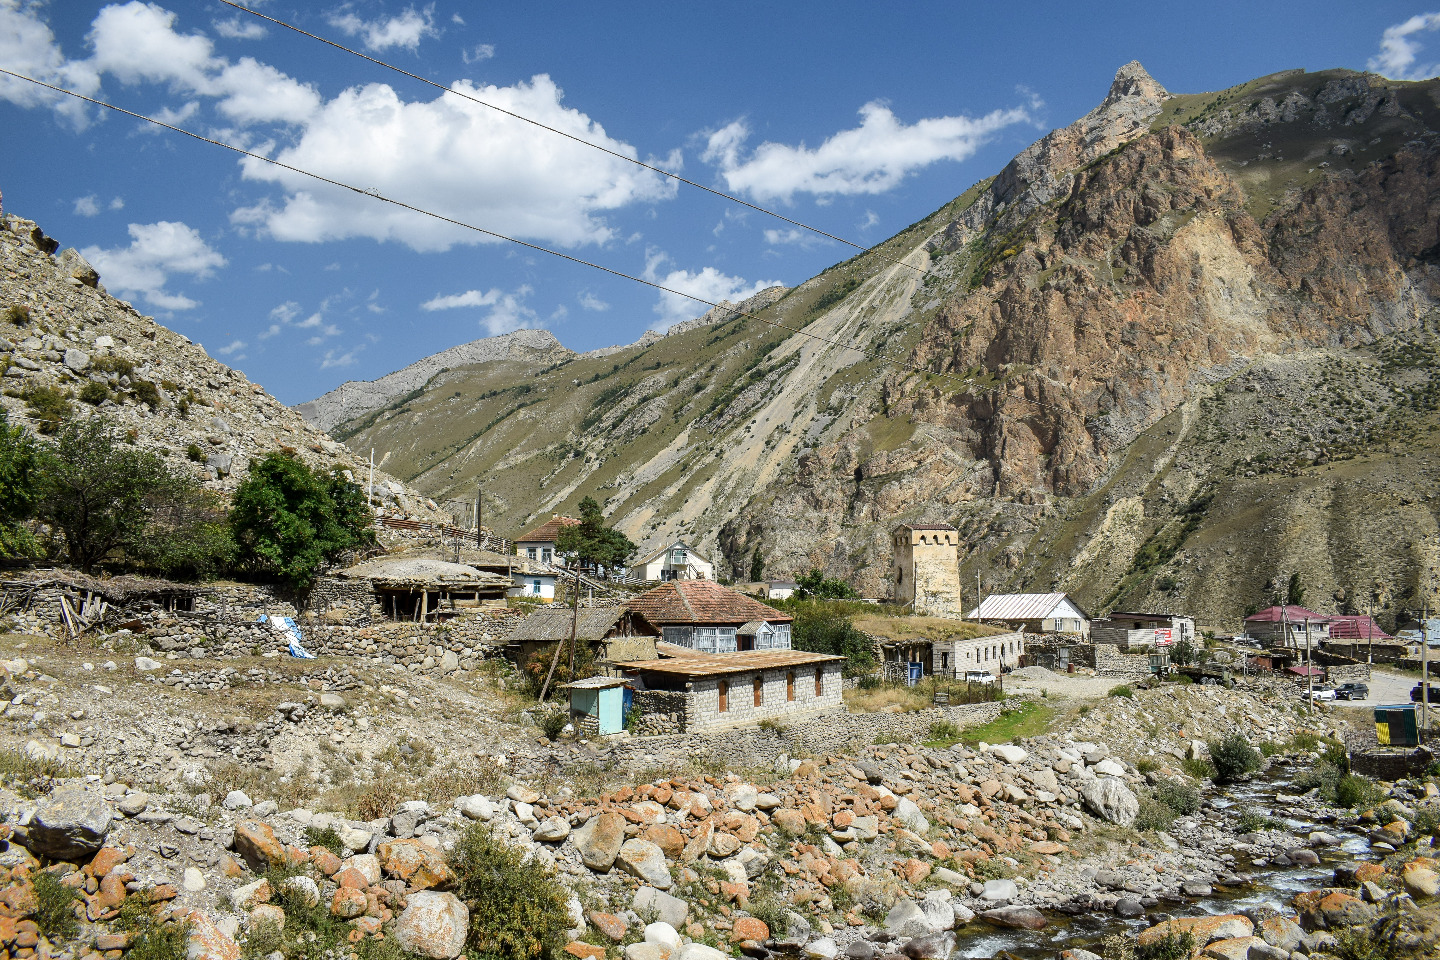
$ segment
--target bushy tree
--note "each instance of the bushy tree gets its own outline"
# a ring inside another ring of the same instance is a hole
[[[1290,575],[1286,590],[1285,601],[1286,605],[1302,606],[1305,598],[1305,591],[1300,574],[1297,570]]]
[[[1187,637],[1175,642],[1171,648],[1170,655],[1171,662],[1178,666],[1188,666],[1196,661],[1196,649],[1192,641]]]
[[[200,495],[194,479],[172,471],[158,455],[135,446],[113,425],[99,416],[65,422],[58,430],[54,444],[42,452],[40,518],[51,524],[64,539],[69,562],[87,573],[108,557],[122,555],[133,563],[164,548],[153,541],[163,532],[188,535],[188,530],[177,522],[176,504],[195,501]],[[172,521],[157,523],[157,518],[168,516]]]
[[[42,496],[41,475],[42,453],[31,436],[20,426],[10,427],[4,410],[0,407],[0,557],[11,558],[38,554],[39,546],[23,523],[35,515]]]
[[[276,575],[295,589],[308,589],[314,582],[323,563],[332,561],[345,551],[375,543],[371,512],[361,489],[337,470],[328,474],[313,470],[293,455],[275,451],[254,464],[234,494],[229,520],[240,564]]]
[[[564,526],[557,536],[555,550],[581,566],[598,566],[613,570],[624,566],[636,551],[636,545],[622,533],[606,526],[600,505],[594,498],[586,496],[579,505],[580,523]]]
[[[464,832],[449,855],[449,864],[458,878],[455,893],[469,908],[470,924],[466,940],[469,956],[514,960],[538,960],[561,955],[569,920],[567,891],[554,877],[553,870],[528,859],[524,850],[510,845],[483,824],[473,824]]]
[[[797,580],[798,594],[802,599],[856,599],[859,595],[846,581],[836,578],[825,578],[821,571],[812,568],[810,572]]]
[[[1219,740],[1209,742],[1208,747],[1211,760],[1216,770],[1215,781],[1221,783],[1234,782],[1244,776],[1259,769],[1263,761],[1262,755],[1240,731],[1232,731]]]
[[[134,552],[139,563],[166,576],[190,579],[215,577],[233,562],[236,548],[228,520],[226,506],[218,493],[204,489],[193,483],[181,483],[167,496],[154,502],[146,535]]]
[[[844,605],[810,600],[792,600],[784,603],[784,609],[794,617],[792,625],[792,648],[804,651],[842,656],[847,658],[843,669],[847,676],[869,673],[875,665],[873,644],[869,637],[854,626]]]
[[[749,579],[753,582],[759,582],[764,580],[765,574],[765,568],[764,559],[761,553],[760,546],[757,544],[753,550],[750,562]]]

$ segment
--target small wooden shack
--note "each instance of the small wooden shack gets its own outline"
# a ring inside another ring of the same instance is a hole
[[[412,557],[377,558],[340,572],[339,577],[352,580],[364,580],[370,583],[383,614],[393,620],[431,622],[484,606],[503,606],[511,581],[508,577],[480,570],[471,566],[422,556]]]
[[[565,685],[570,695],[570,718],[577,731],[591,735],[607,736],[619,733],[624,729],[627,693],[633,694],[624,678],[592,677]]]

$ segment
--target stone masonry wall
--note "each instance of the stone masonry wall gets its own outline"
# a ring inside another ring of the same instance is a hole
[[[835,712],[843,709],[841,669],[838,662],[823,664],[822,692],[817,696],[814,676],[815,666],[792,668],[795,675],[795,701],[787,700],[787,668],[731,674],[719,677],[699,678],[693,682],[688,704],[686,729],[692,731],[730,727],[756,723],[762,720]],[[728,683],[727,708],[722,714],[719,708],[719,687],[722,682]],[[761,705],[755,705],[753,681],[757,674],[762,678]]]
[[[1150,662],[1148,653],[1135,655],[1123,654],[1113,644],[1094,644],[1096,675],[1102,677],[1135,680],[1142,680],[1150,676]]]

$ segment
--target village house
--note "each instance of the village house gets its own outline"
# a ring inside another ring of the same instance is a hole
[[[1296,605],[1269,607],[1245,618],[1245,633],[1260,642],[1262,646],[1302,651],[1321,647],[1329,638],[1331,617]]]
[[[799,584],[793,581],[769,581],[761,585],[764,589],[766,598],[772,600],[782,600],[790,598],[799,590]]]
[[[1081,607],[1064,593],[988,595],[976,609],[970,611],[968,618],[999,625],[1033,634],[1069,634],[1084,637],[1090,633],[1090,618]]]
[[[516,554],[520,559],[547,564],[560,563],[562,558],[556,549],[555,544],[560,532],[564,527],[578,525],[580,520],[555,514],[550,519],[528,531],[515,539],[514,543]]]
[[[662,636],[655,648],[659,659],[637,659],[615,665],[618,672],[630,678],[636,692],[635,707],[646,715],[672,718],[673,730],[652,723],[648,732],[673,732],[717,729],[759,722],[763,719],[808,717],[842,710],[842,657],[791,650],[791,616],[710,580],[674,580],[631,599],[627,610]]]
[[[968,637],[965,632],[958,632],[951,636],[931,639],[921,637],[882,640],[878,643],[883,672],[887,679],[914,683],[927,675],[963,681],[969,673],[983,673],[994,677],[1019,666],[1026,650],[1024,632],[997,632]]]
[[[909,607],[916,615],[957,616],[963,606],[958,561],[959,533],[950,524],[902,524],[894,529],[892,536],[894,589],[894,602],[903,607]]]
[[[669,545],[655,551],[629,568],[629,577],[646,582],[666,582],[674,580],[715,580],[714,564],[704,558],[685,542],[677,540]]]
[[[508,591],[510,597],[535,599],[543,603],[551,603],[555,600],[558,575],[553,569],[541,568],[537,565],[533,567],[527,563],[511,572],[512,585]]]
[[[1114,644],[1124,648],[1139,647],[1165,647],[1185,641],[1193,645],[1195,641],[1195,624],[1192,618],[1169,614],[1125,612],[1113,612],[1106,617],[1091,622],[1089,635],[1092,642]]]
[[[389,619],[421,623],[434,622],[487,606],[503,606],[512,582],[509,577],[432,557],[403,555],[373,559],[339,572],[336,577],[341,580],[369,584],[381,616]]]
[[[574,611],[567,607],[549,607],[537,609],[514,626],[510,632],[507,654],[516,664],[524,664],[537,650],[557,642],[569,643],[571,634],[573,612],[577,645],[588,649],[595,662],[597,673],[609,677],[618,676],[614,663],[656,659],[657,635],[654,628],[622,606],[584,607]]]

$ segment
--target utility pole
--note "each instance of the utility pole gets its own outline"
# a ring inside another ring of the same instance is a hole
[[[570,643],[570,658],[569,669],[572,682],[576,679],[574,675],[578,621],[578,604],[579,574],[578,565],[572,569],[573,582],[572,591],[572,617]]]
[[[477,481],[476,506],[476,531],[477,547],[483,547],[483,498],[482,485]]]
[[[370,450],[369,465],[369,474],[367,494],[367,504],[373,501],[374,471],[375,466],[374,457],[374,449],[372,445]]]
[[[1426,627],[1426,621],[1428,617],[1428,604],[1422,606],[1421,635],[1422,639],[1421,650],[1422,666],[1421,695],[1421,722],[1419,739],[1423,742],[1428,728],[1428,703],[1430,695],[1430,690],[1428,664],[1428,631]]]
[[[1303,620],[1306,645],[1306,662],[1307,696],[1312,714],[1317,709],[1314,698],[1313,667],[1311,653],[1311,638],[1308,618]]]

